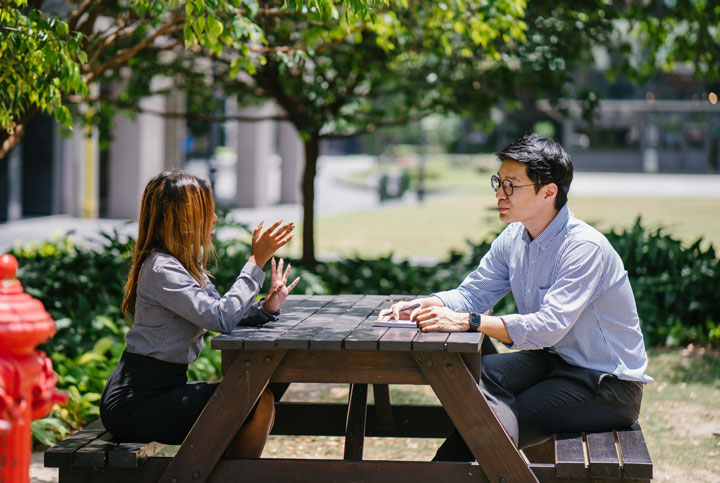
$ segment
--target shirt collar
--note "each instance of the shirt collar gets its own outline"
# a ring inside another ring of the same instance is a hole
[[[558,212],[550,223],[541,233],[538,237],[533,240],[532,241],[526,228],[523,231],[523,240],[529,246],[532,242],[536,246],[545,246],[566,227],[571,215],[567,203],[558,211]]]

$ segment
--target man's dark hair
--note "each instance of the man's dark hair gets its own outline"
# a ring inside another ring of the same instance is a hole
[[[527,175],[535,185],[536,194],[544,184],[555,183],[558,187],[558,192],[555,201],[555,208],[560,209],[567,203],[567,196],[573,177],[573,167],[570,157],[560,144],[555,140],[531,133],[516,140],[496,154],[501,162],[508,159],[525,164]]]

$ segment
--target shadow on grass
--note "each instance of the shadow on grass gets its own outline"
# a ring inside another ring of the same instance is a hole
[[[665,380],[672,383],[697,383],[720,387],[720,350],[707,350],[690,346],[684,350],[655,348],[647,350],[649,357],[654,360],[653,366],[655,370],[653,377],[657,380]]]

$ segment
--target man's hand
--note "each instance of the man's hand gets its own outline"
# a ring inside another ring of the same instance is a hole
[[[417,322],[418,327],[424,332],[436,331],[449,332],[461,332],[469,330],[469,314],[456,312],[446,307],[439,307],[436,306],[419,309],[413,312],[411,319]]]
[[[294,223],[288,223],[278,228],[283,221],[278,221],[262,233],[263,222],[259,223],[253,232],[251,254],[249,261],[258,265],[261,269],[278,249],[288,243],[294,236],[289,234],[294,228]]]
[[[284,260],[280,258],[280,262],[276,265],[274,257],[271,263],[271,281],[269,291],[262,305],[264,310],[270,313],[275,313],[279,311],[288,295],[299,282],[300,277],[297,277],[288,287],[287,282],[291,266],[289,263],[286,269],[283,273]]]
[[[430,297],[417,298],[413,300],[397,302],[390,307],[379,314],[378,319],[383,321],[394,320],[413,320],[413,315],[422,308],[437,306],[443,306],[442,300],[434,295]]]

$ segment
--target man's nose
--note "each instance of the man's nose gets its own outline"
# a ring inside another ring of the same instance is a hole
[[[502,186],[498,188],[496,192],[496,198],[499,199],[505,199],[509,197],[505,194],[503,187]]]

